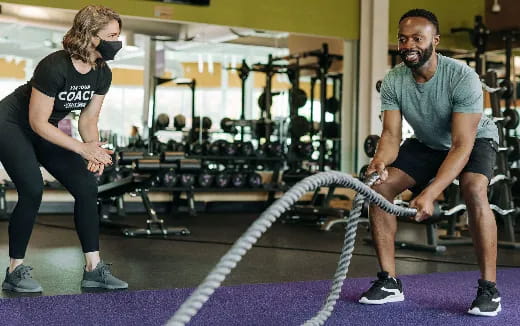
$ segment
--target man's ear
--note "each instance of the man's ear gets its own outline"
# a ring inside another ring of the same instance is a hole
[[[434,35],[433,38],[433,43],[434,47],[437,47],[439,45],[440,41],[440,35]]]

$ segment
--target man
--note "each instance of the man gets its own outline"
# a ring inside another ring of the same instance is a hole
[[[440,40],[438,20],[433,13],[422,9],[414,9],[403,15],[399,21],[398,47],[403,63],[391,70],[384,78],[381,89],[383,120],[383,129],[376,153],[366,173],[379,172],[380,180],[373,188],[390,201],[405,189],[410,189],[417,195],[409,205],[417,209],[416,221],[422,221],[432,215],[434,201],[453,180],[458,177],[463,198],[467,206],[470,228],[482,276],[478,281],[478,293],[468,312],[475,315],[496,316],[501,309],[499,292],[496,288],[496,264],[497,238],[496,223],[487,198],[487,187],[493,175],[498,138],[497,128],[493,122],[483,115],[483,96],[479,76],[467,65],[435,53]],[[396,217],[388,214],[376,207],[371,208],[371,219],[372,233],[381,269],[378,278],[367,292],[363,293],[359,302],[369,304],[380,304],[405,300],[401,282],[396,278],[394,241],[397,225]],[[406,119],[414,130],[415,138],[406,140],[400,147],[402,132],[402,118]]]

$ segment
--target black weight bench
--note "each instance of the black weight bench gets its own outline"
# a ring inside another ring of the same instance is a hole
[[[158,218],[156,212],[153,208],[148,195],[148,187],[146,184],[150,177],[132,175],[119,180],[98,186],[98,199],[99,207],[102,207],[101,203],[106,200],[110,200],[116,197],[120,197],[127,193],[136,193],[140,195],[148,217],[146,221],[147,227],[145,228],[126,228],[122,230],[124,235],[130,237],[148,236],[159,235],[163,236],[172,235],[189,235],[190,231],[185,227],[165,227],[163,219]]]

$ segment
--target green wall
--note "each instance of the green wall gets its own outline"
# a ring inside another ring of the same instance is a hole
[[[204,7],[172,4],[143,0],[29,0],[23,1],[16,0],[8,2],[12,3],[70,9],[79,9],[89,4],[101,4],[114,9],[124,15],[147,17],[156,17],[155,10],[157,6],[172,8],[172,20],[213,24],[279,31],[335,37],[351,40],[359,39],[359,27],[360,7],[359,0],[263,0],[259,1],[247,0],[210,0],[210,6]]]
[[[468,49],[472,48],[468,34],[464,33],[451,34],[450,29],[456,27],[464,27],[473,28],[474,16],[479,15],[484,16],[485,10],[485,0],[439,0],[435,1],[431,0],[390,0],[389,27],[389,43],[397,45],[397,34],[398,22],[401,16],[407,11],[414,8],[420,8],[432,11],[437,17],[439,21],[441,40],[440,48],[455,48]]]
[[[124,15],[147,17],[156,17],[156,10],[159,6],[171,9],[172,17],[167,19],[179,21],[194,22],[298,33],[342,38],[348,40],[359,40],[360,4],[360,0],[210,0],[211,4],[207,7],[202,7],[186,5],[170,4],[145,0],[13,0],[9,3],[33,5],[77,10],[91,3],[104,5],[113,8]],[[391,44],[396,44],[396,34],[399,17],[410,8],[424,8],[432,11],[438,16],[441,28],[441,48],[472,48],[467,35],[463,33],[454,35],[449,32],[452,27],[472,27],[474,15],[484,15],[486,0],[390,0],[390,14],[389,39]]]

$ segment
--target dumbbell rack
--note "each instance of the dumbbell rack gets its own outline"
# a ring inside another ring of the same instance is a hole
[[[174,214],[179,210],[175,209],[175,203],[180,202],[180,197],[183,192],[186,196],[188,204],[188,211],[191,216],[196,216],[195,202],[194,193],[223,192],[243,193],[246,192],[268,192],[268,196],[267,205],[274,201],[276,193],[284,190],[278,183],[278,181],[283,163],[283,157],[266,157],[244,156],[226,156],[196,155],[190,155],[189,158],[199,160],[204,164],[210,162],[229,162],[238,165],[242,164],[263,163],[270,162],[272,165],[273,174],[271,183],[255,188],[245,188],[247,187],[238,188],[224,187],[226,188],[212,187],[204,188],[195,186],[183,187],[175,186],[177,187],[150,187],[149,191],[168,192],[173,194],[171,209],[171,214]]]
[[[499,119],[503,117],[500,106],[500,101],[503,91],[496,91],[489,94],[494,118],[500,118],[495,121],[497,126],[499,135],[499,150],[496,162],[497,169],[496,173],[505,176],[504,182],[497,183],[493,190],[500,194],[491,199],[497,199],[495,204],[506,214],[500,215],[504,225],[504,240],[498,242],[498,246],[506,248],[520,249],[520,242],[516,241],[514,226],[514,219],[517,214],[511,190],[511,175],[508,163],[508,155],[513,151],[517,150],[518,146],[507,146],[504,125],[507,121]],[[488,71],[485,77],[485,81],[488,86],[496,89],[498,85],[496,72],[492,71]],[[506,101],[506,106],[510,105],[510,101]]]

